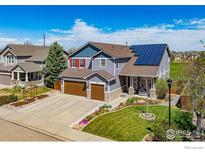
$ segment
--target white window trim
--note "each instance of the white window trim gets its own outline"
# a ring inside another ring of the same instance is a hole
[[[119,69],[119,63],[119,59],[115,59],[115,68],[118,69]],[[118,66],[117,64],[118,62]],[[116,67],[117,65],[118,67]],[[117,62],[117,63],[116,64],[116,62]]]
[[[100,67],[105,68],[106,66],[106,58],[102,58],[101,60],[100,58]],[[102,60],[105,60],[105,66],[102,66],[101,63]]]

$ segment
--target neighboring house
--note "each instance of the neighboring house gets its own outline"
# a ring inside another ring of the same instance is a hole
[[[138,45],[128,46],[112,44],[92,42],[89,42],[84,45],[68,56],[68,67],[65,71],[61,73],[62,82],[61,83],[61,90],[63,93],[87,97],[87,98],[105,101],[110,101],[114,99],[123,93],[127,93],[130,95],[138,94],[139,95],[145,95],[151,97],[156,97],[155,83],[158,78],[163,78],[167,79],[170,75],[170,52],[167,44]]]
[[[43,84],[43,77],[42,73],[43,65],[45,60],[48,55],[49,49],[49,47],[29,45],[25,45],[9,44],[4,48],[0,54],[1,60],[2,60],[0,64],[0,84],[11,85],[20,85],[24,86],[31,83],[36,84]]]

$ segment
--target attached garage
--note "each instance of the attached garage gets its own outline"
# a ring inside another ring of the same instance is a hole
[[[4,74],[0,74],[0,84],[9,85],[10,85],[10,81],[11,81],[10,75]]]
[[[84,82],[68,81],[64,81],[64,93],[67,94],[82,96],[86,97],[86,83]]]
[[[91,84],[91,99],[93,99],[103,101],[105,100],[104,85],[98,84]]]

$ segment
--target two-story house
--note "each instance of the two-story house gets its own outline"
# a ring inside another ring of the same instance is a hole
[[[0,84],[9,85],[14,85],[16,84],[24,86],[28,83],[41,84],[43,84],[43,76],[42,74],[43,64],[45,60],[48,55],[49,47],[39,46],[29,45],[25,45],[9,44],[1,51],[0,55],[1,59],[0,68]]]
[[[138,94],[136,95],[145,95],[151,97],[156,97],[155,83],[158,78],[163,78],[167,79],[170,75],[170,51],[167,44],[158,44],[136,45],[129,46],[112,44],[92,42],[88,42],[82,46],[74,52],[68,57],[68,67],[65,71],[61,73],[61,89],[62,93],[75,95],[87,97],[87,98],[105,101],[110,101],[114,99],[123,93],[127,93],[130,95]]]

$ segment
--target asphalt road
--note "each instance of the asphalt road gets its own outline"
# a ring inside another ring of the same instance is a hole
[[[59,141],[58,139],[51,137],[41,133],[35,131],[24,127],[13,123],[11,123],[5,120],[1,119],[0,120],[0,141]]]

